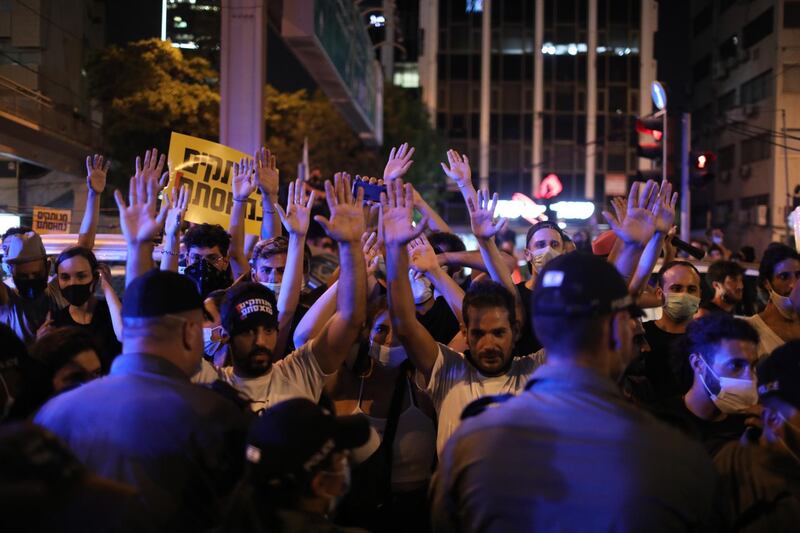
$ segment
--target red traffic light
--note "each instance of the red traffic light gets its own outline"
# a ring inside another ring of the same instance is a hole
[[[652,136],[656,141],[660,141],[663,136],[663,122],[661,118],[638,118],[635,125],[637,133]]]
[[[716,158],[715,154],[711,152],[702,152],[695,155],[694,162],[694,167],[698,170],[707,171]]]

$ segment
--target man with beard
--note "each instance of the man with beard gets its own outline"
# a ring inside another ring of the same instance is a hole
[[[422,233],[425,223],[412,227],[413,201],[413,190],[399,179],[387,188],[388,195],[382,203],[387,272],[387,284],[393,331],[398,337],[417,371],[417,384],[432,397],[438,417],[437,449],[441,451],[446,441],[458,425],[463,408],[476,399],[486,395],[518,392],[523,388],[529,376],[542,361],[532,356],[512,358],[512,350],[518,332],[515,299],[507,289],[491,280],[472,283],[464,298],[462,309],[464,321],[462,331],[470,349],[463,355],[437,342],[418,320],[408,274],[409,260],[406,245]]]
[[[230,337],[229,348],[233,365],[221,370],[222,378],[250,399],[253,411],[260,411],[280,401],[297,397],[318,401],[326,378],[338,370],[352,346],[356,341],[366,317],[366,268],[360,242],[365,226],[363,208],[363,189],[359,189],[359,197],[353,198],[348,177],[337,175],[335,187],[326,181],[327,198],[332,219],[316,218],[338,244],[341,267],[336,304],[337,310],[318,335],[280,361],[276,360],[275,352],[279,334],[277,302],[274,293],[260,284],[251,282],[237,284],[227,292],[220,309],[221,325]]]
[[[714,312],[721,312],[733,315],[736,310],[736,306],[743,300],[744,288],[743,278],[744,272],[741,266],[732,261],[722,260],[710,265],[706,274],[706,283],[714,292],[713,297],[709,300],[702,302],[694,318],[698,318]]]
[[[547,352],[547,362],[536,369],[521,394],[464,421],[444,448],[432,489],[433,530],[470,532],[541,531],[632,531],[697,529],[711,515],[714,480],[710,461],[699,446],[624,400],[615,381],[633,355],[633,316],[638,314],[623,277],[607,261],[585,254],[571,253],[553,259],[539,274],[533,296],[531,309],[534,327]]]

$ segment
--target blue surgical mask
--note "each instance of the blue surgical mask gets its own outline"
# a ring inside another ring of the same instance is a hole
[[[261,285],[267,288],[273,292],[277,301],[278,298],[280,293],[281,287],[281,283],[279,282],[276,283],[272,282],[259,282]]]

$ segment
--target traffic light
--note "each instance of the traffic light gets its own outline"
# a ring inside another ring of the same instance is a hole
[[[643,179],[653,179],[659,181],[666,178],[666,152],[668,132],[666,111],[662,110],[654,114],[645,117],[641,117],[636,120],[635,129],[638,135],[637,150],[638,157],[651,160],[651,169],[640,168],[638,174]]]
[[[715,170],[716,155],[710,151],[692,151],[690,155],[690,174],[691,182],[694,187],[701,187],[709,183],[714,179],[715,175],[714,168]]]

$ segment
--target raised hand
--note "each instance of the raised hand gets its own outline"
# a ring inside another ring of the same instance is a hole
[[[111,284],[112,277],[110,268],[108,264],[102,263],[98,263],[98,275],[100,280],[102,291],[114,290]]]
[[[232,186],[233,200],[239,202],[245,202],[256,189],[258,185],[256,175],[256,162],[250,159],[242,158],[239,163],[233,163],[232,170],[233,177],[232,180]]]
[[[471,175],[471,170],[468,157],[465,155],[461,155],[455,150],[452,149],[447,151],[449,166],[441,162],[441,166],[447,176],[454,180],[460,189],[466,187],[472,188]]]
[[[489,239],[493,237],[507,226],[507,219],[501,218],[495,220],[494,215],[498,201],[498,195],[496,192],[490,200],[488,191],[480,190],[477,193],[477,207],[472,198],[467,199],[467,204],[470,216],[471,228],[474,235],[479,239]]]
[[[441,268],[438,262],[435,251],[426,236],[424,234],[408,243],[408,249],[410,264],[411,268],[417,272],[424,273],[434,271]]]
[[[167,217],[168,202],[162,202],[161,210],[156,214],[156,206],[159,186],[157,179],[145,179],[144,175],[138,175],[130,178],[129,199],[127,206],[120,191],[116,190],[113,194],[120,213],[120,223],[123,235],[129,245],[136,245],[152,241],[161,230]]]
[[[381,245],[378,239],[377,232],[365,232],[362,236],[361,243],[368,275],[374,274],[378,269],[379,260],[381,256]]]
[[[674,223],[678,193],[672,193],[672,185],[667,181],[663,181],[661,185],[655,205],[653,209],[653,213],[655,217],[655,231],[664,234],[670,231]]]
[[[306,236],[309,227],[311,210],[314,204],[315,198],[315,193],[313,190],[309,196],[305,190],[302,180],[298,179],[289,184],[286,210],[276,203],[275,206],[281,219],[282,224],[291,235]]]
[[[145,152],[144,160],[137,156],[136,161],[136,168],[135,177],[145,180],[147,182],[152,181],[159,182],[159,178],[163,178],[162,174],[166,160],[164,153],[159,158],[157,149],[154,148]]]
[[[254,153],[255,169],[258,186],[262,194],[266,194],[276,201],[279,187],[279,171],[276,166],[276,159],[267,147],[263,147]]]
[[[178,192],[177,183],[170,195],[165,195],[163,202],[168,203],[168,207],[165,226],[165,235],[178,236],[183,219],[188,208],[189,196],[188,186],[185,183]]]
[[[390,183],[394,180],[402,177],[406,174],[413,162],[411,159],[415,150],[413,147],[409,147],[408,143],[404,143],[397,149],[393,147],[391,150],[388,161],[384,170],[383,178],[385,182]]]
[[[111,164],[110,161],[105,160],[102,155],[95,154],[94,156],[87,156],[86,160],[87,180],[87,185],[91,191],[97,194],[101,194],[105,189],[107,181],[107,174]]]
[[[620,219],[621,213],[613,214],[608,211],[603,211],[604,216],[618,237],[626,244],[645,246],[655,232],[655,217],[653,213],[658,197],[657,184],[653,181],[649,181],[641,188],[641,182],[634,182],[629,193],[627,205],[627,211],[623,219]]]
[[[410,184],[404,184],[401,178],[387,185],[387,192],[381,196],[381,213],[383,232],[383,238],[386,245],[398,245],[403,246],[419,236],[424,230],[428,220],[425,216],[415,228],[412,224],[414,207],[413,200],[413,189]]]
[[[342,172],[334,175],[334,185],[328,179],[325,183],[326,198],[331,214],[330,219],[318,215],[313,218],[321,224],[331,238],[340,243],[358,243],[365,230],[365,224],[363,208],[363,202],[364,190],[359,187],[357,195],[354,199],[351,187],[350,175]]]

